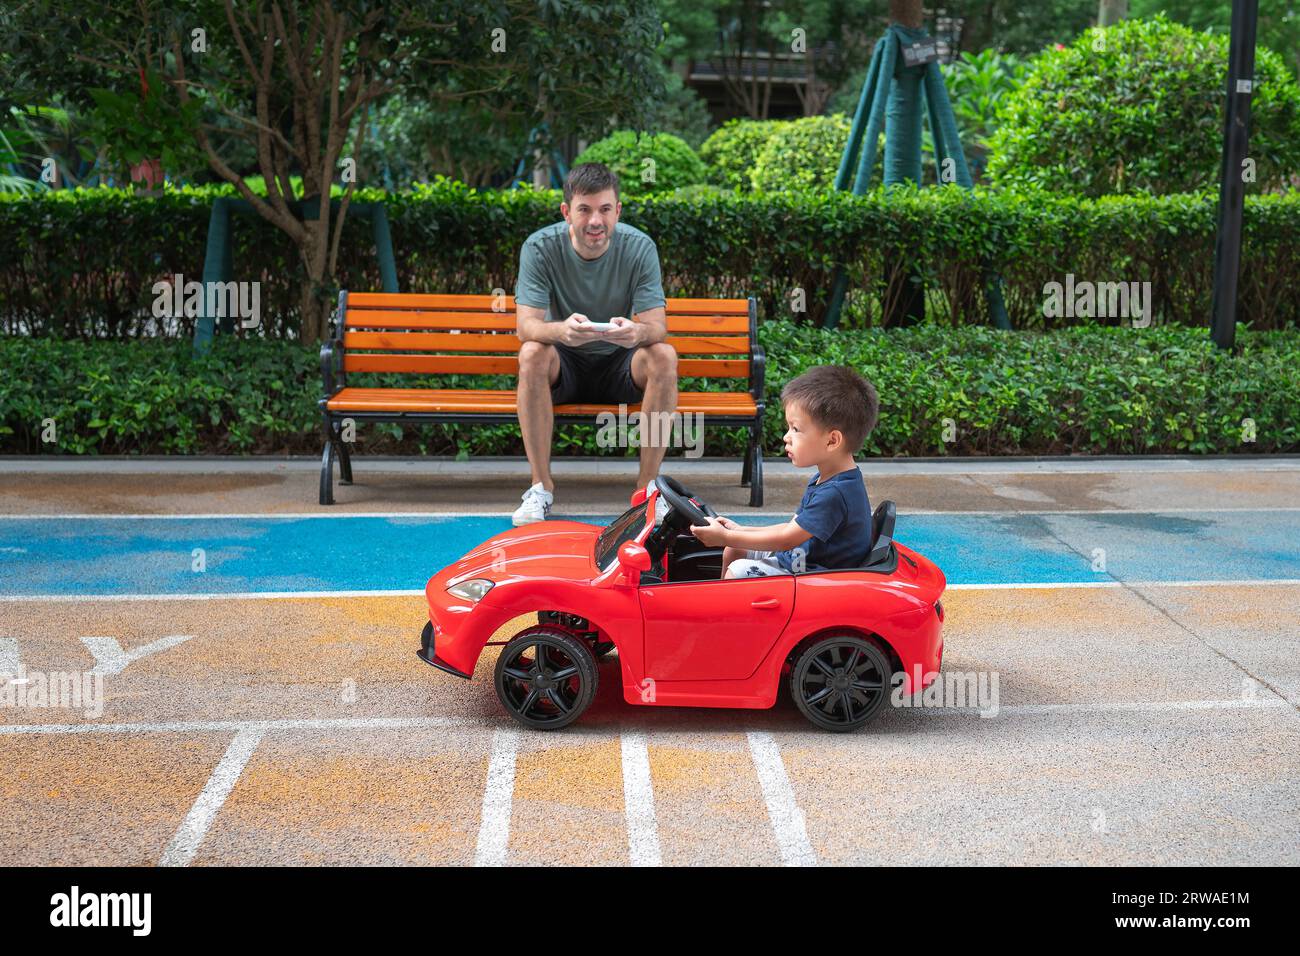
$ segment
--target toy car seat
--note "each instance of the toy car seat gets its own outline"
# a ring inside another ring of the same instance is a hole
[[[888,559],[893,539],[896,517],[896,506],[893,500],[884,500],[875,510],[872,517],[872,544],[864,565],[868,567]]]

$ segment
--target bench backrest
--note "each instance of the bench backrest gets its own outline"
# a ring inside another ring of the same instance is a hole
[[[513,296],[379,293],[345,292],[340,294],[338,311],[334,320],[334,338],[343,342],[343,372],[388,372],[430,374],[517,374],[519,341]],[[757,317],[755,299],[667,299],[668,342],[678,351],[678,376],[750,378],[751,343],[756,339]]]

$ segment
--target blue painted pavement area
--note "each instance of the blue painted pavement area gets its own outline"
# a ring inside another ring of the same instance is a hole
[[[420,589],[432,574],[490,536],[510,527],[508,518],[465,515],[387,517],[334,515],[326,517],[0,517],[0,595],[200,594]],[[1300,579],[1300,509],[1224,512],[1156,513],[900,514],[895,538],[935,560],[952,584],[977,585],[1130,581],[1260,580]],[[786,515],[736,515],[745,524],[776,523]],[[604,524],[611,516],[575,516],[573,520]],[[202,549],[202,571],[195,571],[196,549]]]

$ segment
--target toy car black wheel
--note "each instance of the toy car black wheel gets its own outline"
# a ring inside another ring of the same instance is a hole
[[[885,655],[871,642],[856,636],[828,637],[808,647],[797,660],[791,673],[790,690],[797,707],[810,722],[826,730],[844,732],[858,729],[873,717],[882,706],[889,691],[891,668]]]
[[[561,728],[573,722],[586,710],[595,695],[598,677],[595,658],[585,642],[558,630],[538,627],[519,633],[503,649],[495,668],[495,687],[500,701],[513,718],[527,727],[548,730]]]

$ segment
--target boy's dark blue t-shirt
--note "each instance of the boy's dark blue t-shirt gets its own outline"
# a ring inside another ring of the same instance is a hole
[[[805,543],[794,549],[776,552],[775,556],[781,567],[788,571],[793,571],[795,551],[802,549],[805,553],[805,570],[816,570],[858,567],[865,563],[871,542],[871,508],[861,472],[855,467],[833,475],[818,485],[818,474],[814,474],[808,484],[795,517],[800,527],[812,535]]]

